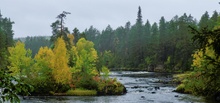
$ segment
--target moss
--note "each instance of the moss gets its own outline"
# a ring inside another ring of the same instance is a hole
[[[92,96],[97,95],[97,91],[95,90],[91,90],[81,89],[77,88],[79,89],[72,90],[68,90],[66,93],[66,95],[77,96]]]
[[[185,93],[185,85],[184,84],[180,84],[179,87],[178,85],[175,91],[175,92],[184,93]]]

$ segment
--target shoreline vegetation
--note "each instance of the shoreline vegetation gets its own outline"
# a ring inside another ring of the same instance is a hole
[[[84,86],[82,86],[78,88],[74,88],[66,89],[66,91],[60,92],[49,91],[49,92],[42,94],[40,92],[40,94],[32,92],[31,95],[32,96],[98,96],[115,95],[123,95],[127,93],[127,91],[124,85],[117,81],[115,78],[101,79],[99,77],[95,77],[93,80],[87,81],[89,83],[79,84],[82,85],[92,85],[95,87],[90,87],[92,88],[88,89],[89,86],[86,87],[88,88],[81,88]],[[92,82],[90,81],[94,82],[92,84],[88,84]]]

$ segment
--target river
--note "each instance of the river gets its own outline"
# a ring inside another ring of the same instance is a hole
[[[172,79],[172,74],[159,73],[149,72],[140,72],[123,71],[119,71],[115,72],[111,72],[110,75],[111,78],[117,78],[120,82],[124,84],[128,92],[124,95],[110,96],[38,96],[30,97],[30,99],[21,100],[21,103],[212,103],[214,102],[205,101],[202,97],[198,97],[187,94],[182,94],[174,92],[173,93],[173,89],[174,91],[176,86],[170,82]]]

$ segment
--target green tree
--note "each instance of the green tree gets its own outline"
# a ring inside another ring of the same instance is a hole
[[[210,23],[209,19],[210,19],[208,12],[206,11],[202,16],[200,20],[198,25],[200,30],[203,28],[208,27],[210,27],[211,30]]]
[[[201,30],[198,30],[192,27],[191,26],[192,31],[195,35],[193,38],[194,44],[195,42],[198,46],[198,47],[197,51],[193,54],[193,58],[192,71],[185,79],[183,83],[182,82],[182,91],[186,92],[190,92],[197,95],[201,95],[207,97],[213,97],[218,98],[216,97],[215,97],[220,91],[219,87],[220,83],[219,79],[220,79],[218,75],[220,74],[220,69],[219,71],[220,65],[220,43],[219,45],[220,39],[220,27],[219,29],[217,24],[215,29],[214,30],[210,30],[210,29],[206,27]],[[179,89],[177,90],[181,90],[179,86]]]
[[[217,11],[214,11],[214,12],[211,18],[210,17],[210,21],[211,25],[210,23],[210,28],[213,28],[217,25],[219,24],[217,24],[219,15]]]
[[[36,55],[35,54],[34,61],[35,59],[35,64],[33,65],[33,69],[31,70],[32,76],[27,80],[30,84],[34,86],[35,90],[32,92],[39,94],[48,94],[50,90],[51,91],[55,91],[56,87],[55,79],[54,79],[52,74],[52,70],[54,63],[53,61],[54,55],[53,51],[47,47],[41,47]]]
[[[29,36],[25,38],[25,42],[23,43],[25,43],[25,47],[26,49],[30,49],[32,52],[32,56],[34,59],[35,54],[36,55],[40,48],[41,47],[47,46],[48,48],[50,45],[50,41],[45,37],[41,36],[29,37]]]
[[[7,65],[7,60],[8,54],[7,47],[8,47],[12,46],[14,42],[13,43],[13,38],[14,32],[13,34],[12,25],[15,23],[11,21],[10,18],[3,18],[2,14],[1,16],[1,11],[0,13],[0,59],[1,57],[0,65],[0,69],[5,69]]]
[[[21,79],[21,77],[27,77],[25,76],[29,77],[31,75],[30,73],[32,62],[31,54],[31,50],[30,49],[26,50],[25,48],[25,44],[19,41],[18,41],[15,46],[16,47],[9,47],[8,49],[10,54],[9,59],[10,65],[8,66],[9,70],[10,71],[12,72],[11,75],[17,77]]]
[[[168,54],[166,48],[167,50],[167,44],[168,40],[167,42],[168,38],[167,31],[167,26],[168,28],[166,21],[164,17],[161,17],[159,24],[159,46],[160,50],[159,51],[161,52],[158,52],[160,56],[159,59],[160,57],[160,61],[164,62],[166,59]]]
[[[132,25],[131,32],[129,40],[130,39],[129,41],[130,47],[129,51],[130,49],[131,56],[130,61],[132,61],[130,65],[133,67],[137,67],[144,62],[144,54],[143,50],[144,48],[142,43],[144,42],[142,41],[146,41],[144,39],[143,24],[141,11],[141,7],[139,5],[137,16],[136,23],[133,27]]]
[[[80,38],[79,36],[80,34],[79,30],[76,28],[74,28],[73,33],[75,39],[74,40],[74,44],[76,44]]]
[[[1,30],[0,28],[0,59],[1,57],[0,66],[1,71],[2,70],[6,68],[7,64],[7,55],[8,57],[7,53],[7,49],[5,48],[7,48],[6,44],[5,40],[6,42],[5,38],[6,40],[5,35]]]
[[[11,76],[7,66],[9,65],[8,56],[9,58],[9,53],[7,48],[13,45],[14,44],[13,37],[13,33],[14,35],[12,28],[12,24],[15,22],[10,22],[12,21],[8,18],[3,18],[0,12],[0,79],[0,86],[1,90],[0,95],[1,95],[0,100],[0,102],[20,102],[19,97],[18,99],[18,94],[21,93],[24,95],[28,95],[30,91],[31,87],[32,86],[23,83],[23,81],[12,76]]]
[[[89,41],[93,41],[93,43],[96,39],[96,36],[100,35],[100,33],[97,29],[92,26],[89,26],[91,27],[87,30],[86,28],[85,32],[86,36]]]
[[[75,48],[74,46],[72,49],[72,53],[73,51],[75,55],[74,54],[75,58],[74,56],[75,65],[72,69],[73,74],[74,73],[78,73],[81,72],[92,75],[97,75],[98,73],[96,68],[96,64],[98,57],[96,50],[94,48],[94,44],[90,41],[85,40],[85,38],[81,38],[77,43]]]

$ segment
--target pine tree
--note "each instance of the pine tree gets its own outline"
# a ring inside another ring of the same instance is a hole
[[[210,18],[208,12],[206,10],[205,14],[203,14],[200,20],[198,25],[200,30],[203,28],[208,27],[211,29],[209,26],[210,24],[209,20]]]
[[[142,19],[141,8],[139,5],[138,10],[137,18],[136,23],[137,24],[142,24],[143,23]]]
[[[67,49],[70,50],[71,46],[69,39],[67,36],[69,33],[70,35],[70,33],[67,27],[64,27],[64,20],[67,14],[71,14],[68,12],[63,11],[62,13],[57,16],[58,21],[57,19],[53,24],[52,22],[51,28],[52,26],[52,31],[53,35],[51,36],[51,40],[53,44],[55,42],[57,38],[62,37],[62,40],[63,38],[66,44]]]
[[[74,43],[75,45],[78,41],[80,37],[79,38],[80,33],[78,29],[76,28],[74,28],[72,36],[73,34],[75,39],[74,38]]]

